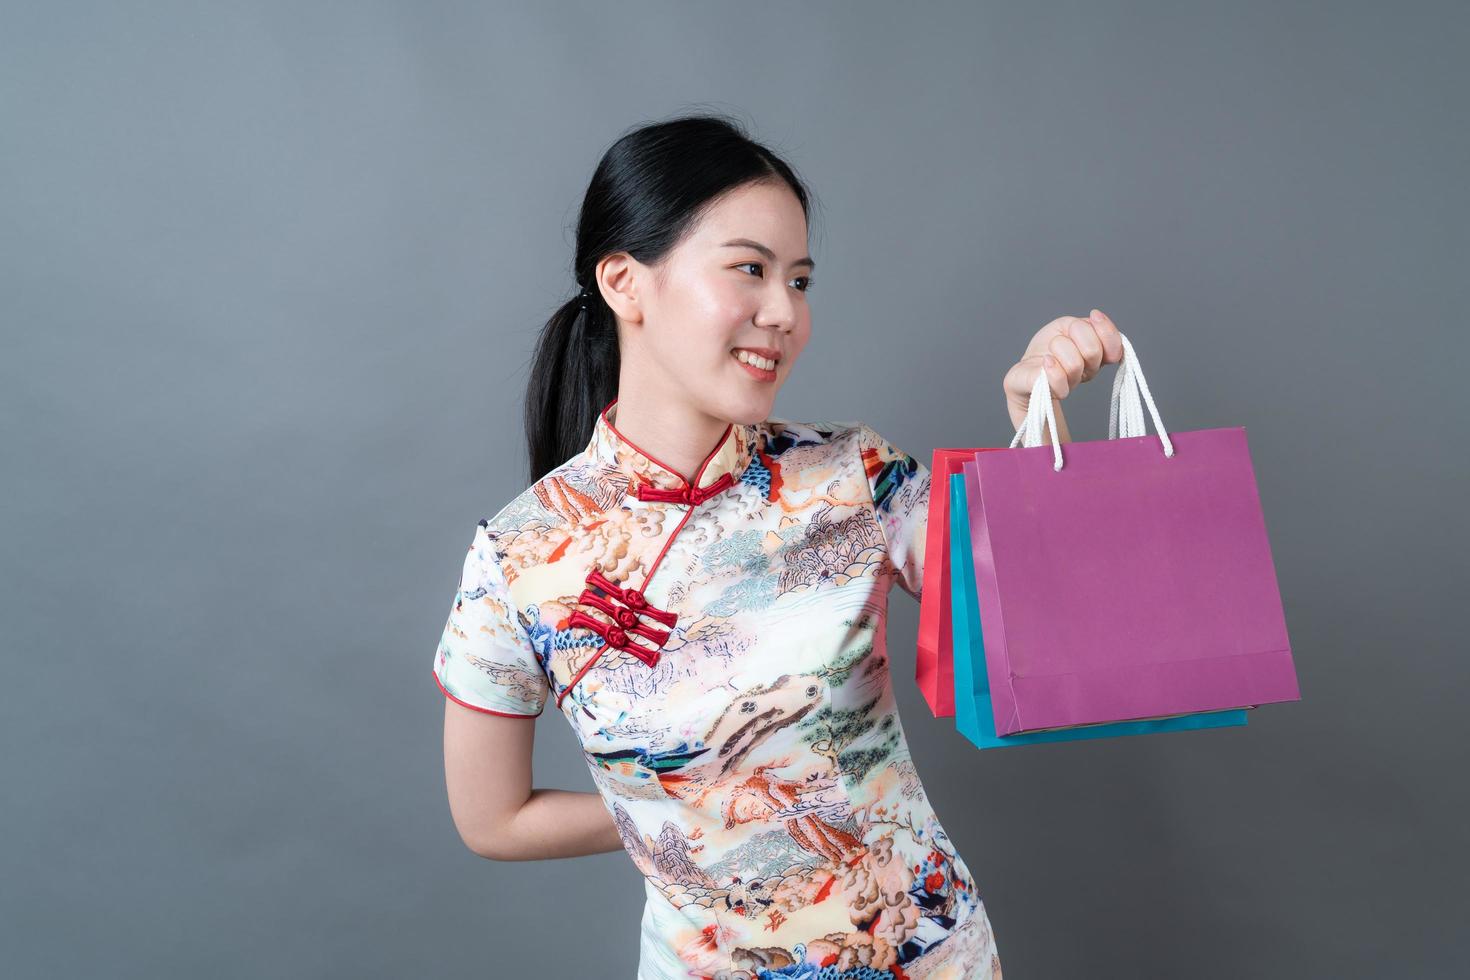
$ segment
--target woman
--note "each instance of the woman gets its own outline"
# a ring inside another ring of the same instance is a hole
[[[647,126],[618,139],[597,167],[580,211],[575,270],[583,291],[554,314],[538,343],[525,406],[533,484],[475,530],[433,669],[446,698],[445,763],[452,818],[468,847],[487,858],[526,860],[626,849],[645,878],[639,978],[999,978],[1000,959],[977,884],[936,818],[910,758],[893,697],[883,629],[892,582],[920,596],[930,471],[862,423],[799,422],[768,417],[811,332],[807,191],[789,166],[726,120],[699,115]],[[1055,399],[1122,356],[1116,328],[1096,310],[1090,318],[1062,317],[1043,327],[1003,380],[1012,423],[1020,426],[1036,371],[1046,370]],[[550,703],[572,724],[599,792],[593,794],[531,788],[532,720]]]

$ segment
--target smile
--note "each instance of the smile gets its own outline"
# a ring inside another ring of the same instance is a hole
[[[776,380],[777,376],[775,369],[778,359],[761,355],[746,349],[736,349],[731,352],[732,356],[746,372],[756,379],[763,382],[772,382]]]

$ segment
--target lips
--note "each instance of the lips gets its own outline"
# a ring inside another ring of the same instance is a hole
[[[737,348],[731,350],[731,357],[747,375],[762,384],[772,384],[778,381],[777,361],[755,353],[762,348]]]
[[[764,372],[774,371],[781,358],[780,352],[776,349],[760,347],[740,347],[732,349],[732,356],[741,362]]]
[[[767,359],[778,361],[782,358],[779,350],[765,347],[738,347],[733,350],[740,351],[745,351],[756,354]]]

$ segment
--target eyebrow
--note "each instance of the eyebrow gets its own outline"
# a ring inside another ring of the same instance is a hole
[[[740,238],[724,242],[722,247],[747,247],[756,250],[772,262],[776,261],[775,253],[765,245],[749,239]],[[815,263],[810,256],[805,256],[791,263],[792,267],[804,265],[810,270],[814,270]]]

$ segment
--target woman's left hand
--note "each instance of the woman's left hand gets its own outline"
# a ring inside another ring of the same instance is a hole
[[[1061,401],[1078,385],[1090,380],[1098,374],[1103,364],[1120,362],[1124,353],[1118,329],[1107,315],[1094,308],[1088,317],[1064,316],[1054,319],[1039,330],[1029,342],[1022,358],[1007,371],[1003,380],[1008,409],[1013,426],[1019,429],[1025,419],[1031,392],[1040,371],[1045,370],[1053,399]],[[1061,414],[1058,409],[1059,442],[1068,440]]]

